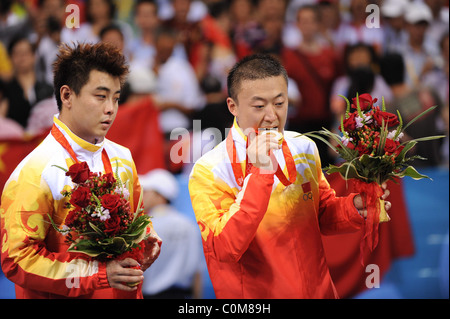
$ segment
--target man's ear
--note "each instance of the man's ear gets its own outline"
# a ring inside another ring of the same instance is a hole
[[[230,97],[228,97],[226,101],[227,103],[228,108],[231,114],[236,117],[237,115],[237,103]]]
[[[68,107],[69,109],[72,105],[72,96],[74,93],[70,88],[70,87],[66,85],[62,85],[60,89],[60,95],[62,103],[62,105]]]

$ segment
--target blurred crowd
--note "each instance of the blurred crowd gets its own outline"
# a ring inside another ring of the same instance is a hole
[[[224,139],[225,129],[231,126],[233,119],[226,106],[226,75],[236,61],[251,53],[269,53],[279,58],[287,69],[289,77],[289,111],[287,129],[304,132],[322,128],[336,130],[346,106],[341,94],[351,99],[357,94],[369,93],[380,101],[383,97],[389,111],[399,110],[405,123],[430,106],[439,105],[435,110],[409,128],[404,138],[441,134],[447,135],[446,139],[422,143],[413,151],[429,159],[417,164],[448,166],[449,38],[448,0],[223,0],[1,0],[0,6],[0,138],[18,138],[42,133],[50,127],[57,108],[53,97],[52,66],[60,43],[105,41],[117,46],[129,60],[130,72],[121,97],[121,107],[127,107],[143,97],[151,96],[153,106],[159,110],[159,128],[169,144],[176,131],[192,131],[194,120],[201,120],[201,129],[218,128]],[[318,143],[324,165],[338,159],[326,149],[325,143]]]

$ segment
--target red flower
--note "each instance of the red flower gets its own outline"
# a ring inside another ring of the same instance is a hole
[[[120,228],[120,217],[116,214],[112,214],[109,219],[108,218],[105,222],[105,232],[110,234],[110,236],[112,236],[119,232]]]
[[[105,187],[108,188],[110,187],[114,184],[116,180],[113,174],[114,173],[108,173],[103,175],[103,179],[105,182]]]
[[[70,199],[70,203],[75,206],[82,207],[86,207],[90,202],[91,193],[89,188],[87,187],[79,186],[73,191]]]
[[[384,150],[389,155],[395,154],[397,156],[399,155],[404,146],[399,147],[400,143],[400,142],[392,140],[393,139],[386,139]]]
[[[344,130],[344,131],[349,132],[354,131],[356,128],[356,123],[355,119],[357,115],[356,111],[352,113],[350,113],[348,118],[343,120]],[[339,126],[339,130],[342,130],[341,126]]]
[[[66,215],[64,223],[67,227],[71,228],[76,220],[77,215],[77,211],[76,210],[72,210]]]
[[[347,146],[346,147],[353,150],[354,148],[355,150],[355,146],[352,142],[348,142]]]
[[[377,102],[378,99],[377,98],[373,99],[372,98],[370,94],[366,93],[359,95],[359,104],[362,111],[363,109],[363,111],[371,108],[375,102]],[[352,108],[357,109],[357,99],[356,97],[352,99]]]
[[[122,203],[120,196],[115,194],[106,194],[102,196],[101,201],[102,206],[110,211],[110,213],[115,213],[121,205]]]
[[[90,171],[88,166],[86,162],[82,162],[80,163],[76,163],[72,165],[66,173],[65,176],[70,176],[73,182],[78,184],[83,183],[89,178]]]
[[[358,143],[355,149],[358,151],[359,155],[368,154],[370,154],[371,150],[365,146],[363,145],[361,144],[363,143]]]
[[[373,117],[378,124],[379,125],[381,126],[383,119],[386,126],[387,125],[389,127],[395,126],[399,124],[399,121],[397,115],[393,114],[394,113],[385,112],[378,110],[375,113],[374,111]]]

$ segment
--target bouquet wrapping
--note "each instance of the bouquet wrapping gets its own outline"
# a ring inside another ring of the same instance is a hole
[[[400,113],[395,114],[387,112],[382,98],[382,108],[374,105],[378,100],[367,94],[361,94],[352,99],[352,104],[346,97],[340,96],[346,100],[347,106],[345,114],[341,118],[338,134],[325,129],[304,134],[321,140],[339,154],[343,162],[337,165],[330,165],[324,169],[329,174],[337,172],[346,180],[352,180],[360,194],[367,209],[367,216],[365,220],[364,236],[361,242],[361,255],[366,248],[373,252],[378,243],[378,224],[391,220],[384,207],[384,202],[380,197],[384,194],[381,184],[387,181],[408,176],[416,180],[429,177],[418,172],[410,163],[415,159],[426,160],[418,155],[408,157],[407,154],[418,142],[440,138],[445,136],[430,136],[401,142],[404,130],[414,122],[427,113],[433,110],[436,106],[429,108],[411,120],[408,124],[404,125]]]
[[[150,217],[146,215],[141,207],[142,199],[142,193],[135,213],[130,207],[128,187],[121,182],[117,172],[115,177],[112,172],[104,174],[91,172],[86,162],[72,164],[68,170],[58,167],[66,172],[66,176],[70,176],[74,186],[70,191],[64,190],[60,193],[69,200],[64,205],[69,211],[62,225],[57,226],[49,214],[50,220],[54,228],[65,236],[66,241],[69,245],[68,252],[82,253],[98,260],[104,261],[112,259],[123,259],[127,257],[133,258],[139,262],[143,259],[143,243],[149,234]]]

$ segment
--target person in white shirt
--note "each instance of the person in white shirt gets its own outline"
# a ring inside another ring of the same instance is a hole
[[[179,191],[178,182],[173,174],[163,169],[155,169],[139,177],[142,188],[144,192],[143,199],[144,207],[152,218],[152,222],[159,235],[164,241],[164,246],[158,259],[144,276],[143,291],[144,298],[153,299],[170,299],[201,298],[201,285],[202,249],[199,231],[197,225],[171,205],[172,201],[177,198]]]
[[[176,130],[182,128],[184,131],[191,128],[190,116],[194,110],[199,110],[203,108],[206,101],[203,93],[202,93],[194,70],[187,60],[172,54],[177,41],[177,34],[175,30],[164,27],[158,29],[156,40],[156,51],[155,61],[153,69],[157,77],[157,86],[155,99],[160,110],[160,126],[167,139],[167,137]]]

